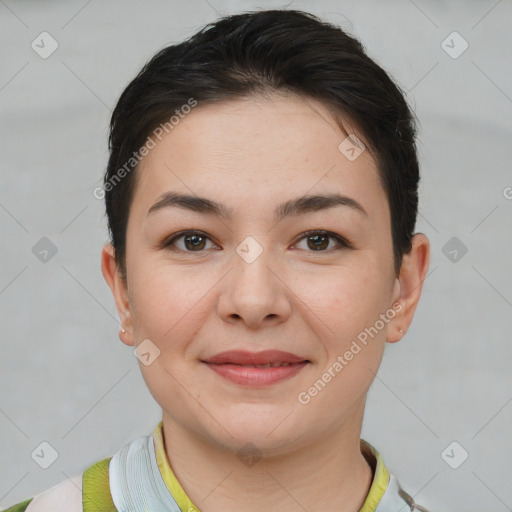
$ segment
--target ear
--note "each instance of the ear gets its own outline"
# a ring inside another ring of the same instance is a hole
[[[109,243],[103,247],[101,258],[101,266],[103,275],[112,292],[118,312],[120,320],[120,329],[119,336],[122,342],[130,346],[134,346],[133,326],[127,284],[123,279],[119,271],[117,263],[115,259],[115,253],[112,245]]]
[[[410,253],[404,254],[399,276],[396,280],[393,293],[393,304],[400,303],[400,307],[393,307],[397,313],[393,319],[389,322],[386,340],[391,343],[399,341],[404,335],[412,321],[417,306],[419,301],[423,285],[430,263],[430,244],[428,239],[423,233],[416,233],[412,239],[412,247]],[[402,328],[403,332],[399,332]]]

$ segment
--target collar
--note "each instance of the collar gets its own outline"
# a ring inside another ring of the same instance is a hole
[[[196,507],[187,495],[178,481],[171,467],[166,454],[162,427],[163,423],[161,420],[153,432],[153,438],[157,463],[163,479],[169,491],[175,499],[180,509],[189,512],[200,512],[200,508]]]
[[[200,512],[199,508],[190,500],[173,472],[166,454],[161,420],[151,435],[141,437],[131,442],[113,456],[109,465],[110,492],[118,512],[141,512],[149,510],[153,512],[178,512],[182,511],[193,512]],[[359,512],[389,512],[399,510],[414,510],[414,502],[400,487],[394,476],[388,472],[378,451],[367,442],[361,439],[361,451],[372,468],[374,476],[369,492]]]
[[[374,476],[369,492],[359,512],[387,512],[383,508],[386,504],[383,499],[389,487],[391,477],[379,452],[369,443],[362,439],[360,440],[361,451],[372,468]],[[199,512],[200,509],[195,505],[186,494],[176,477],[169,463],[166,453],[161,421],[154,430],[153,437],[158,465],[164,481],[171,494],[173,495],[181,509],[191,512]],[[405,504],[401,501],[401,505]]]

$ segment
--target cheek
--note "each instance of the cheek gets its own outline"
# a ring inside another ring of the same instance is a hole
[[[206,298],[204,293],[214,285],[212,277],[207,279],[213,282],[206,287],[204,282],[200,284],[196,273],[176,268],[164,268],[157,265],[148,265],[145,269],[139,268],[132,282],[132,312],[136,345],[148,338],[159,350],[158,357],[149,365],[138,364],[149,391],[157,402],[166,409],[186,411],[190,406],[188,394],[184,389],[191,390],[195,388],[194,373],[189,371],[191,367],[187,362],[187,349],[195,338],[204,320]]]
[[[348,267],[326,270],[324,269],[315,274],[310,274],[307,280],[295,281],[300,284],[299,292],[301,301],[316,314],[318,323],[323,324],[325,334],[335,342],[342,343],[354,337],[362,330],[375,322],[384,311],[387,299],[387,293],[381,276],[369,264],[363,268]]]
[[[189,268],[185,269],[175,266],[174,268],[169,265],[148,264],[140,268],[133,277],[130,291],[133,321],[137,343],[148,337],[163,351],[177,351],[186,346],[189,340],[193,339],[199,327],[207,299],[204,294],[215,285],[216,281],[210,272],[198,273]]]
[[[344,404],[347,408],[355,405],[367,391],[381,362],[384,349],[387,324],[380,319],[380,315],[386,311],[388,298],[385,284],[376,266],[366,265],[364,269],[350,268],[339,269],[325,279],[316,279],[316,283],[321,284],[322,294],[317,286],[303,289],[304,297],[309,295],[311,300],[304,299],[315,313],[310,320],[317,326],[316,335],[322,341],[325,358],[321,358],[311,383],[314,387],[312,394],[323,388],[322,382],[329,382],[326,392],[315,402],[321,410],[330,410]]]
[[[327,422],[336,423],[346,416],[332,416],[332,410],[349,411],[358,406],[371,385],[382,359],[385,345],[386,324],[380,320],[380,315],[386,311],[386,298],[385,287],[378,283],[376,274],[368,271],[358,275],[353,269],[346,269],[322,281],[316,280],[316,284],[322,284],[323,293],[319,293],[318,287],[302,289],[302,298],[315,314],[308,314],[310,325],[315,325],[315,334],[322,342],[325,357],[319,359],[314,376],[300,391],[301,400],[307,400],[315,411]],[[302,404],[306,402],[298,400]]]

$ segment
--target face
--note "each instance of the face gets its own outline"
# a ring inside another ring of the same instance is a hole
[[[103,270],[114,292],[124,329],[123,342],[140,347],[145,355],[139,366],[150,391],[163,410],[164,424],[168,421],[220,446],[236,449],[249,441],[269,453],[278,453],[345,428],[359,428],[366,394],[380,363],[386,341],[396,341],[399,327],[406,328],[412,316],[404,318],[405,302],[400,303],[400,280],[394,276],[389,206],[377,172],[376,163],[367,149],[354,159],[357,149],[343,153],[338,146],[347,138],[321,103],[288,96],[274,96],[264,99],[245,99],[196,107],[145,156],[137,170],[139,177],[128,220],[126,254],[127,286],[114,273],[112,253],[104,249]],[[249,367],[250,363],[272,362],[273,368]],[[346,126],[362,140],[363,136],[347,122]],[[177,201],[170,193],[192,196]],[[309,201],[298,199],[305,196],[320,196]],[[254,353],[262,353],[262,359],[250,359]]]

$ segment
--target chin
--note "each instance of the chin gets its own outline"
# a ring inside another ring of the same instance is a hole
[[[303,421],[300,428],[292,419],[294,415],[290,413],[291,409],[289,407],[286,411],[276,416],[275,411],[261,411],[254,410],[250,413],[240,411],[232,416],[227,415],[219,416],[219,422],[225,429],[216,424],[213,431],[207,432],[209,436],[236,453],[245,448],[251,449],[245,445],[253,445],[257,451],[266,456],[280,455],[289,451],[296,439],[304,437],[304,430],[305,425]]]

